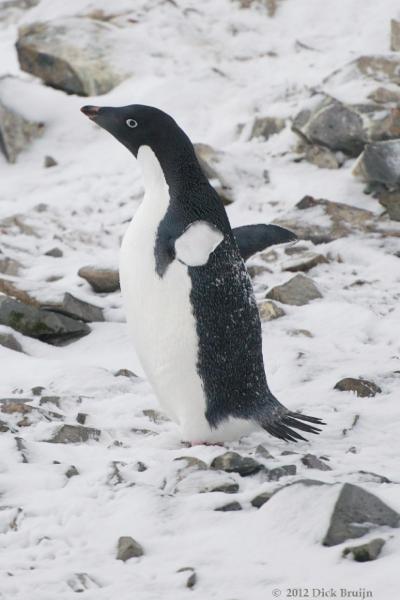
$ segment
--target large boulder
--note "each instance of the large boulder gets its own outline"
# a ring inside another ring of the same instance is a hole
[[[48,85],[67,92],[84,96],[93,96],[106,93],[124,80],[126,75],[118,70],[112,63],[112,51],[115,44],[114,29],[112,25],[97,20],[75,17],[68,17],[46,22],[40,22],[27,25],[20,29],[16,46],[19,61],[21,69],[40,78]]]
[[[40,136],[43,132],[44,124],[38,122],[34,122],[27,119],[17,111],[4,103],[1,99],[1,86],[0,88],[0,149],[9,163],[15,163],[19,154],[36,138]]]

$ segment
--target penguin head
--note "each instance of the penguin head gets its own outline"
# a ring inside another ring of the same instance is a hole
[[[166,113],[156,108],[144,105],[135,104],[121,107],[101,107],[88,105],[81,108],[82,112],[98,125],[105,129],[132,152],[137,157],[140,146],[149,146],[157,155],[161,152],[168,152],[172,145],[188,139],[173,119]]]

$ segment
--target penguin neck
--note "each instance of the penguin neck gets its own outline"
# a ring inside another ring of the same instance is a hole
[[[170,152],[158,152],[146,145],[142,145],[139,149],[137,156],[142,172],[146,194],[156,197],[168,197],[175,200],[192,195],[190,190],[199,185],[209,185],[201,169],[196,157],[192,146],[175,149]]]

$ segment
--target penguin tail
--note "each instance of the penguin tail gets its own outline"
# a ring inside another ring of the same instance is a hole
[[[264,411],[257,420],[259,424],[264,429],[273,436],[286,441],[298,442],[298,440],[307,441],[296,429],[306,433],[319,434],[322,430],[318,427],[327,424],[319,418],[310,416],[297,412],[290,411],[282,405],[273,397],[273,402],[272,411],[270,402],[265,406],[271,410]]]

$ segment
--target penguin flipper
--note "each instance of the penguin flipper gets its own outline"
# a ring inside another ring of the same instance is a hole
[[[234,228],[233,232],[242,257],[245,261],[254,254],[261,251],[270,246],[277,244],[287,243],[296,241],[298,238],[293,232],[277,225],[269,224],[253,224]]]
[[[224,235],[219,229],[209,222],[203,220],[199,220],[190,224],[183,233],[175,242],[175,255],[178,260],[188,266],[193,267],[205,265],[208,261],[210,255],[224,239]]]

